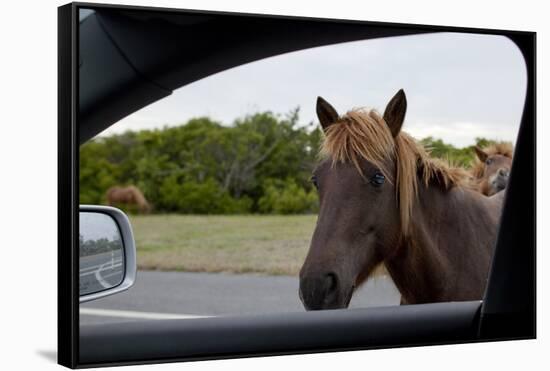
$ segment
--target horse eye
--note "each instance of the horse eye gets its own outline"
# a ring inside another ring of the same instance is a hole
[[[486,165],[489,165],[494,161],[490,158],[488,158],[486,161]]]
[[[319,188],[318,183],[317,177],[314,175],[313,175],[310,180],[317,189]]]
[[[378,187],[384,184],[385,180],[385,179],[384,175],[380,173],[376,173],[375,175],[371,177],[370,181],[373,185]]]

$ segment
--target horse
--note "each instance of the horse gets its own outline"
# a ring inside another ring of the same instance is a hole
[[[506,188],[508,181],[512,164],[513,152],[513,145],[509,142],[498,142],[482,149],[476,145],[474,149],[477,156],[471,170],[474,184],[481,193],[487,196],[491,196]]]
[[[108,205],[113,206],[119,204],[132,205],[136,205],[139,211],[143,213],[147,213],[151,211],[151,206],[147,201],[143,194],[135,185],[130,185],[125,187],[116,186],[112,187],[107,190],[106,195]]]
[[[367,280],[380,264],[384,265],[402,296],[402,304],[475,300],[482,299],[495,242],[502,201],[501,194],[488,198],[468,186],[470,175],[465,169],[452,167],[446,162],[430,157],[427,151],[410,136],[402,131],[407,105],[405,92],[401,89],[389,102],[382,117],[375,110],[355,109],[340,117],[334,108],[321,97],[317,97],[317,115],[325,135],[320,152],[320,160],[313,172],[312,182],[317,189],[320,205],[317,221],[307,255],[299,274],[299,296],[306,310],[336,309],[347,308],[355,289]]]

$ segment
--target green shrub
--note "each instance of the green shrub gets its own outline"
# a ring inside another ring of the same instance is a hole
[[[118,167],[107,160],[105,148],[102,144],[95,142],[91,142],[82,146],[80,150],[79,197],[80,204],[100,204],[105,203],[105,194],[108,188],[118,183],[117,182]]]
[[[264,190],[263,195],[258,202],[258,207],[261,213],[289,214],[302,213],[311,213],[318,211],[318,198],[314,189],[307,191],[301,187],[292,179],[286,179],[285,181],[274,179],[269,179],[264,182]]]
[[[201,183],[191,180],[179,179],[175,175],[167,178],[163,183],[160,190],[160,205],[163,209],[188,214],[232,214],[245,213],[249,212],[252,205],[252,200],[246,196],[239,199],[232,198],[230,194],[222,189],[216,181],[212,179],[208,179]]]

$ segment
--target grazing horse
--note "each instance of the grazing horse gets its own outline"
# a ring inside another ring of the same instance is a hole
[[[472,173],[474,185],[483,195],[491,196],[506,188],[508,182],[510,171],[512,165],[513,149],[513,145],[509,142],[499,142],[482,149],[477,146],[474,147],[477,157],[471,171]]]
[[[320,206],[317,222],[306,258],[300,272],[299,296],[306,310],[347,308],[356,288],[367,280],[378,265],[384,264],[402,296],[402,302],[407,304],[449,301],[480,300],[483,294],[493,251],[503,196],[486,197],[467,186],[471,175],[461,168],[453,168],[443,161],[431,158],[421,145],[401,130],[406,110],[406,95],[401,89],[388,104],[382,117],[374,111],[353,110],[340,117],[332,106],[320,97],[317,101],[317,114],[325,134],[321,152],[322,158],[313,173],[312,181],[318,190]]]
[[[140,190],[136,186],[130,185],[131,186],[122,187],[116,186],[112,187],[107,190],[106,195],[108,205],[113,206],[119,204],[132,205],[136,205],[139,211],[143,213],[147,213],[151,211],[151,207]]]

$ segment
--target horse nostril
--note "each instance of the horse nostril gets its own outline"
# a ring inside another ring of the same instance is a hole
[[[326,289],[326,293],[329,294],[337,290],[338,284],[338,280],[336,274],[332,273],[328,273],[326,277],[326,281],[325,285]]]
[[[507,177],[509,175],[509,171],[507,169],[501,168],[499,170],[499,175],[505,177]]]

